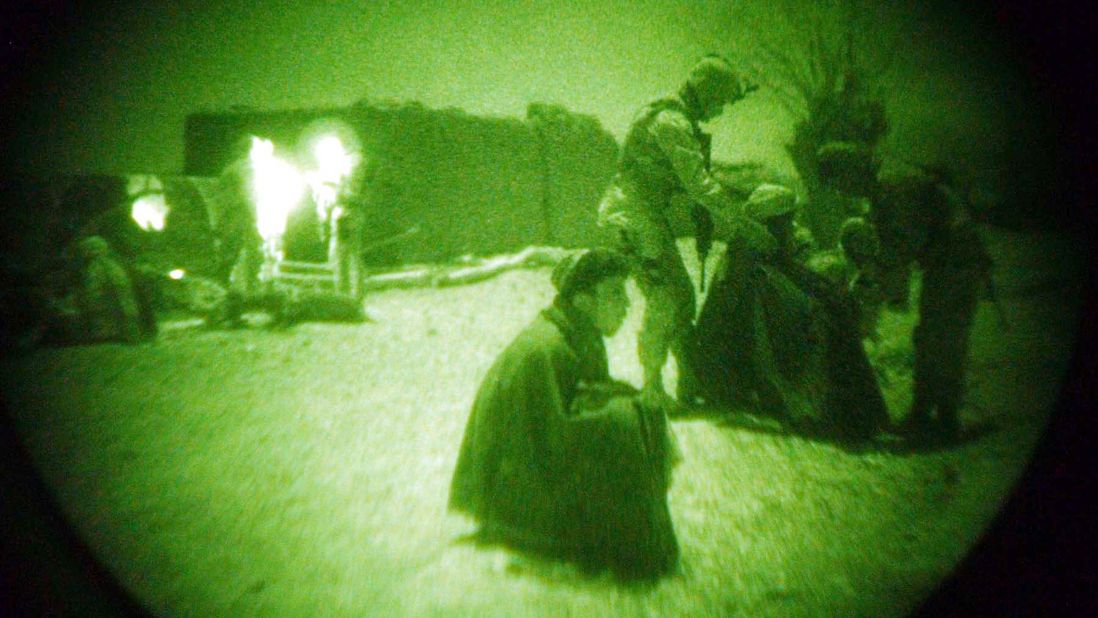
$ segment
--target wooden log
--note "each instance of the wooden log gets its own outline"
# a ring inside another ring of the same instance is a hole
[[[511,269],[552,266],[574,251],[557,247],[530,246],[515,254],[506,254],[483,259],[465,259],[461,265],[420,266],[407,270],[373,275],[364,278],[364,288],[370,290],[417,287],[445,287],[473,283],[487,279]]]

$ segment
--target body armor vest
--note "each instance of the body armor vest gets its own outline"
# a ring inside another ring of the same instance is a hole
[[[670,161],[659,145],[649,129],[659,113],[668,110],[674,110],[683,114],[690,122],[693,134],[701,146],[706,170],[710,168],[710,149],[711,139],[709,135],[701,131],[696,121],[691,119],[684,104],[677,99],[669,98],[656,101],[648,105],[639,121],[635,122],[626,136],[623,147],[620,168],[623,175],[639,192],[646,201],[659,203],[666,202],[674,192],[682,191],[682,186],[677,177]]]

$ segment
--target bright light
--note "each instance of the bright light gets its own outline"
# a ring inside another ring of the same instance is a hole
[[[317,140],[312,150],[317,164],[317,169],[306,174],[306,178],[312,190],[317,209],[318,218],[326,221],[330,209],[337,199],[341,183],[350,175],[356,163],[356,157],[347,151],[339,137],[332,135],[327,135]]]
[[[168,274],[169,277],[174,280],[181,280],[184,276],[186,272],[182,269],[172,269]]]
[[[251,150],[249,156],[253,171],[253,196],[256,204],[257,228],[260,235],[269,242],[279,237],[285,232],[288,215],[299,202],[302,196],[304,185],[301,175],[293,165],[275,156],[273,142],[253,136]]]
[[[337,182],[350,175],[354,165],[354,157],[347,152],[339,138],[335,136],[326,136],[318,141],[314,149],[319,173],[323,178]]]
[[[160,231],[164,229],[166,216],[169,210],[162,193],[154,193],[141,196],[134,201],[131,207],[131,217],[144,231]]]

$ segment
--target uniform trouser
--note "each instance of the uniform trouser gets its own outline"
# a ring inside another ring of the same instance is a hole
[[[219,317],[233,323],[238,320],[243,310],[244,298],[255,293],[262,261],[262,239],[252,228],[224,230],[220,235],[215,276],[215,280],[228,292],[225,305],[222,309],[225,314]]]
[[[695,314],[695,300],[694,289],[670,228],[665,221],[634,219],[623,225],[616,225],[618,244],[616,248],[627,256],[633,267],[634,274],[646,303],[641,329],[638,338],[638,352],[641,364],[644,369],[646,387],[653,380],[658,380],[669,351],[674,355],[681,374],[687,370],[685,356]]]
[[[215,280],[227,289],[233,287],[234,271],[239,275],[238,285],[244,293],[251,293],[254,289],[262,261],[262,238],[251,229],[229,231],[219,238],[219,243]]]
[[[956,429],[958,411],[963,395],[969,344],[969,335],[978,298],[978,276],[971,269],[942,267],[924,270],[919,305],[919,319],[913,334],[915,357],[912,417],[915,422],[927,422],[936,410],[939,425],[948,430]]]
[[[339,293],[348,294],[357,298],[361,291],[361,271],[360,252],[361,224],[359,215],[348,213],[332,221],[333,232],[329,246],[329,260],[335,267],[336,287]]]
[[[82,285],[77,293],[77,300],[83,320],[83,334],[89,341],[122,341],[135,344],[141,337],[141,319],[139,307],[134,294],[133,283],[123,267],[110,257],[100,256],[92,260],[84,269]]]

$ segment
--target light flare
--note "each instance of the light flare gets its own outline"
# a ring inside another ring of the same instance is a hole
[[[274,243],[284,234],[289,214],[300,201],[304,190],[304,184],[301,173],[291,164],[275,156],[273,143],[269,140],[253,137],[249,158],[253,172],[253,197],[256,207],[256,223],[259,234],[269,244]]]
[[[134,200],[131,207],[131,216],[143,231],[160,231],[164,229],[166,219],[169,209],[162,193],[149,193],[141,196]]]
[[[348,152],[339,137],[331,135],[319,138],[312,149],[318,169],[306,174],[306,179],[312,190],[318,218],[323,221],[327,220],[338,197],[342,183],[350,176],[357,162],[354,154]]]

